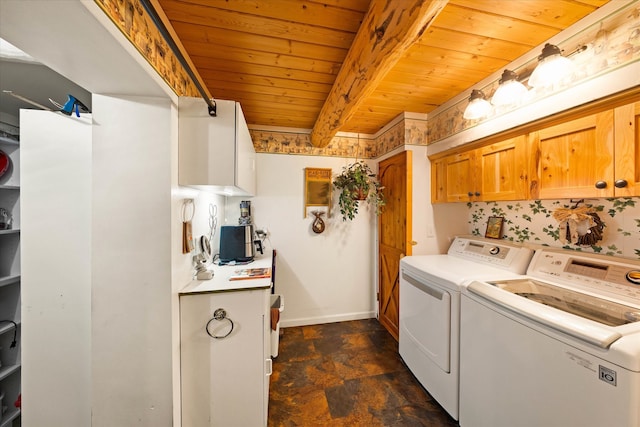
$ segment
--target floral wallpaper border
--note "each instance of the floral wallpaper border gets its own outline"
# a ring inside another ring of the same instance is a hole
[[[190,78],[145,10],[139,0],[93,0],[138,50],[147,61],[158,73],[178,96],[186,96],[195,97],[200,95],[195,85]]]
[[[354,137],[336,136],[328,146],[323,148],[314,147],[311,143],[309,133],[302,133],[278,131],[249,130],[257,153],[293,154],[370,159],[376,158],[406,144],[419,145],[426,145],[427,120],[404,118],[377,137]]]
[[[492,216],[504,216],[502,238],[512,241],[608,255],[640,260],[640,197],[627,198],[588,199],[585,205],[593,208],[605,225],[602,240],[591,246],[580,246],[568,243],[561,243],[559,235],[559,225],[552,215],[557,208],[573,207],[575,203],[570,200],[539,200],[504,202],[467,202],[469,210],[469,232],[473,235],[484,237],[488,218]]]

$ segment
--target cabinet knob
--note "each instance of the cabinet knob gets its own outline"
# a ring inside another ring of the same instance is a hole
[[[627,181],[623,179],[619,179],[614,182],[614,186],[617,188],[622,188],[626,187],[628,183]]]
[[[468,193],[469,198],[470,197],[474,196],[473,195],[473,194],[470,190]]]
[[[600,180],[602,181],[598,181],[595,183],[595,187],[598,189],[603,189],[607,187],[607,185],[606,181],[604,181]]]
[[[481,193],[476,191],[475,194],[475,196],[480,196],[481,194]]]

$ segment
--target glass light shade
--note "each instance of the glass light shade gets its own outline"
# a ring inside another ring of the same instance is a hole
[[[500,83],[491,100],[492,105],[499,107],[515,106],[520,104],[527,93],[527,88],[517,80],[517,76],[513,71],[505,70],[499,82]]]
[[[535,88],[540,88],[552,86],[561,82],[573,73],[573,65],[572,61],[562,55],[560,50],[557,46],[546,43],[541,55],[538,57],[539,63],[531,75],[528,81],[529,86]]]
[[[473,90],[470,99],[469,103],[466,108],[463,114],[463,118],[469,120],[473,120],[480,119],[486,117],[491,113],[492,107],[490,103],[486,100],[483,92],[478,90]]]
[[[502,106],[519,105],[527,93],[527,88],[522,83],[515,81],[510,81],[500,85],[494,94],[491,100],[491,103],[496,106]]]

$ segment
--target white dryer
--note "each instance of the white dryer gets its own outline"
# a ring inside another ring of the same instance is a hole
[[[461,286],[468,281],[498,276],[504,279],[522,277],[534,252],[530,249],[501,240],[487,239],[476,237],[456,237],[446,254],[403,257],[400,264],[399,352],[404,361],[415,376],[436,401],[457,421],[459,412],[459,347],[460,325],[460,296]]]

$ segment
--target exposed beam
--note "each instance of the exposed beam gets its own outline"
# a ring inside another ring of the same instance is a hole
[[[317,147],[326,147],[333,137],[357,110],[365,98],[373,92],[378,84],[412,45],[416,42],[448,2],[448,0],[416,0],[412,1],[382,0],[373,0],[328,96],[319,115],[311,134],[311,143]]]

